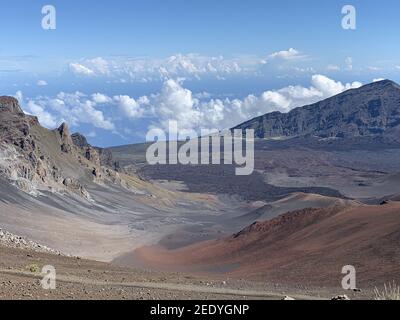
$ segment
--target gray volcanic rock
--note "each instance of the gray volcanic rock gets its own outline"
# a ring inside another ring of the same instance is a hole
[[[91,199],[89,193],[85,190],[86,186],[92,183],[102,184],[106,182],[122,185],[122,181],[117,173],[101,166],[99,151],[87,143],[86,138],[81,135],[72,137],[68,126],[65,122],[58,128],[52,131],[42,127],[36,117],[25,114],[16,99],[11,97],[0,97],[0,177],[6,178],[9,182],[25,192],[36,195],[41,191],[62,192],[69,191],[89,200]]]
[[[60,127],[57,130],[60,135],[61,143],[61,150],[66,153],[68,153],[72,151],[73,142],[71,137],[68,125],[66,123],[62,123]]]
[[[352,137],[384,134],[388,129],[398,133],[398,130],[392,130],[400,125],[400,86],[388,79],[363,86],[357,89],[353,89],[314,104],[294,109],[288,113],[273,112],[248,121],[233,129],[254,129],[256,138],[289,137],[307,135],[314,135],[322,138],[337,137]]]
[[[1,96],[0,99],[0,111],[5,110],[6,110],[13,113],[23,113],[23,111],[19,105],[18,100],[12,97],[5,96]]]
[[[71,135],[71,137],[73,144],[83,151],[83,154],[86,159],[94,163],[98,166],[101,166],[100,156],[101,150],[100,148],[96,148],[89,144],[86,138],[86,137],[79,133],[75,133]]]
[[[48,247],[26,239],[20,236],[15,235],[0,228],[0,244],[6,247],[12,248],[16,248],[35,251],[36,252],[46,252],[61,255],[59,251],[48,248]]]
[[[90,147],[91,146],[88,142],[86,138],[86,137],[79,133],[75,133],[71,135],[72,140],[74,144],[75,145],[80,148]]]

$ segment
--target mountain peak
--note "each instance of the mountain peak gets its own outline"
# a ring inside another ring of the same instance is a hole
[[[23,111],[19,104],[18,100],[16,98],[8,96],[1,96],[0,99],[0,110],[6,110],[12,113],[23,113]]]
[[[393,81],[388,79],[384,79],[384,80],[375,81],[375,82],[368,84],[360,88],[369,88],[367,87],[374,88],[378,88],[393,87],[399,89],[400,89],[400,87],[397,83]]]
[[[356,89],[349,90],[319,102],[299,108],[294,109],[288,113],[269,113],[246,122],[233,129],[254,129],[257,138],[285,137],[291,137],[305,135],[314,135],[322,138],[337,137],[352,137],[382,134],[391,129],[400,126],[400,85],[390,80],[383,80],[368,84]]]
[[[400,86],[397,83],[392,80],[388,79],[384,79],[382,80],[376,81],[371,84],[389,84],[397,86]]]

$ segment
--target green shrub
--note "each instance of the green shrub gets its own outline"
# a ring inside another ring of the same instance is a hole
[[[40,269],[39,270],[39,266],[35,264],[30,264],[32,265],[27,266],[27,268],[30,272],[34,273],[38,273]]]

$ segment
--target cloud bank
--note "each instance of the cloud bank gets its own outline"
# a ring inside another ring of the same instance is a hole
[[[222,56],[209,56],[198,54],[178,54],[170,56],[166,58],[134,58],[125,56],[108,58],[98,57],[91,59],[83,59],[69,63],[69,69],[75,76],[98,77],[107,77],[115,80],[147,82],[154,81],[164,81],[168,79],[181,77],[199,79],[202,77],[213,77],[219,79],[223,79],[228,76],[252,74],[251,75],[257,74],[265,65],[279,64],[285,61],[297,61],[308,57],[295,49],[291,48],[289,49],[262,56],[250,55],[246,55],[230,58]]]
[[[311,77],[309,86],[292,85],[276,90],[267,90],[258,95],[251,94],[240,99],[215,99],[206,93],[194,93],[186,87],[183,79],[168,79],[164,81],[159,92],[147,96],[133,97],[126,95],[118,95],[110,96],[104,93],[96,93],[89,95],[80,92],[68,93],[61,92],[54,97],[42,96],[30,99],[24,99],[20,91],[16,95],[22,103],[24,109],[29,113],[36,115],[44,126],[52,128],[65,121],[77,127],[81,124],[88,124],[96,128],[114,132],[128,132],[135,123],[145,122],[147,129],[156,127],[166,129],[170,120],[177,121],[180,129],[184,130],[215,129],[223,129],[232,127],[257,116],[276,111],[283,112],[288,112],[294,108],[313,103],[340,93],[346,90],[361,87],[361,82],[343,83],[329,78],[323,75],[317,74]]]

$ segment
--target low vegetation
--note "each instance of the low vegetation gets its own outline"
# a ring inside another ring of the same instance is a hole
[[[394,282],[388,284],[384,284],[384,288],[382,291],[377,288],[376,287],[374,291],[375,293],[375,300],[400,300],[400,286],[398,285]]]

